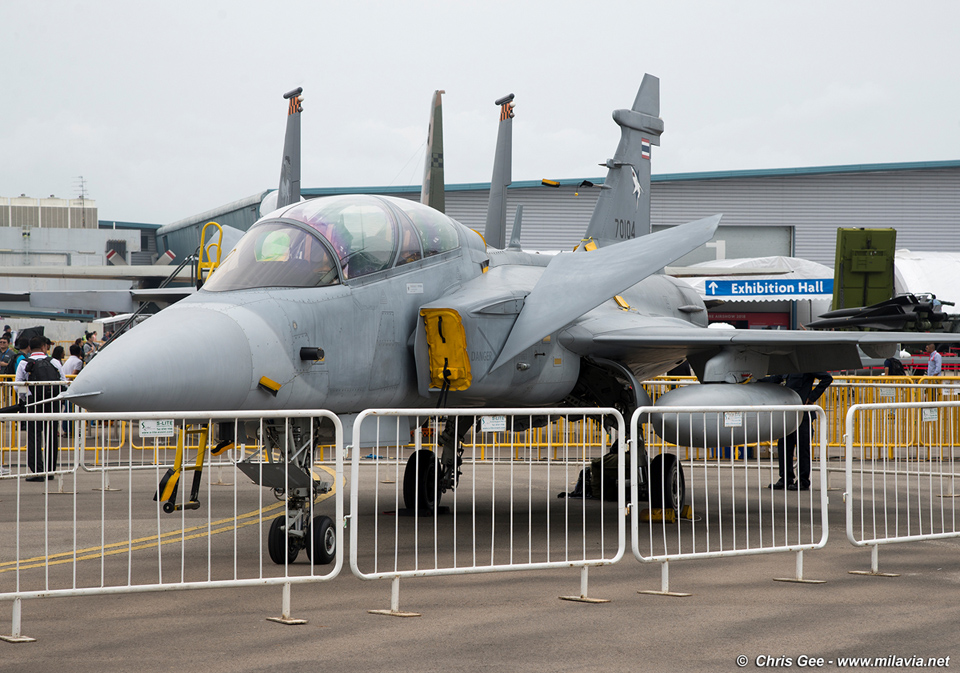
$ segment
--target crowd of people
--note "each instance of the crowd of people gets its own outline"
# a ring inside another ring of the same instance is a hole
[[[69,347],[69,357],[63,345],[54,345],[50,339],[42,334],[38,335],[43,342],[42,346],[45,357],[50,356],[63,371],[65,376],[77,375],[85,364],[89,363],[96,354],[102,344],[97,340],[97,331],[91,331],[76,339]],[[16,375],[18,367],[33,352],[29,340],[35,335],[29,331],[23,332],[16,336],[6,324],[0,338],[0,375]]]
[[[63,345],[56,345],[38,330],[25,330],[16,336],[6,324],[0,338],[0,374],[13,376],[16,383],[32,383],[32,385],[15,386],[17,402],[0,410],[7,413],[27,409],[41,413],[55,413],[61,410],[59,401],[43,402],[57,396],[62,389],[57,382],[67,382],[67,376],[76,375],[96,354],[101,346],[95,331],[86,333],[69,346],[69,357]],[[56,421],[27,421],[26,425],[27,449],[27,462],[31,475],[24,480],[43,482],[52,478],[58,466],[60,433],[65,432]],[[0,465],[0,475],[9,474],[9,468]]]

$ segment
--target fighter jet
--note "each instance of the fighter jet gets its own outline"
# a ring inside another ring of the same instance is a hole
[[[367,195],[325,197],[301,202],[291,196],[252,226],[199,291],[125,333],[86,366],[69,389],[70,399],[95,412],[327,409],[346,416],[373,407],[611,406],[628,415],[648,401],[640,382],[688,360],[703,385],[687,387],[682,403],[712,405],[736,401],[748,404],[783,404],[785,389],[765,384],[735,385],[773,373],[805,372],[859,367],[858,347],[891,353],[898,335],[797,331],[709,330],[705,304],[691,287],[658,271],[711,239],[722,217],[715,215],[656,233],[650,233],[650,163],[664,127],[659,115],[659,79],[646,74],[632,107],[612,113],[622,133],[616,153],[604,163],[608,173],[583,241],[574,252],[548,256],[520,251],[515,240],[503,250],[492,247],[477,233],[436,209],[406,199]],[[457,446],[466,429],[449,423],[440,436],[441,456],[429,462],[417,451],[406,466],[420,492],[404,489],[408,507],[437,504],[434,497],[457,487]],[[512,100],[498,101],[502,124],[512,121]],[[675,485],[681,466],[673,459],[662,479]],[[136,362],[161,363],[151,370],[149,386]]]

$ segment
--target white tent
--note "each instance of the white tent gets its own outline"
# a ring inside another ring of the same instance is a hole
[[[691,285],[704,300],[721,300],[725,302],[775,302],[791,301],[796,302],[798,323],[805,324],[831,309],[834,270],[822,264],[794,257],[772,256],[768,257],[715,260],[680,268],[667,268],[666,272]]]
[[[667,273],[677,277],[691,285],[704,299],[721,299],[732,302],[753,301],[769,301],[832,300],[833,270],[822,264],[794,257],[773,256],[769,257],[714,260],[680,268],[667,268]],[[741,292],[725,294],[722,289],[710,288],[710,282],[728,281],[748,281],[747,285],[738,285]],[[830,281],[819,286],[797,282],[826,280]]]
[[[904,249],[895,251],[895,293],[900,294],[908,293],[917,294],[934,294],[940,300],[950,301],[960,304],[960,253],[952,252],[915,252]],[[948,312],[955,312],[955,308]]]

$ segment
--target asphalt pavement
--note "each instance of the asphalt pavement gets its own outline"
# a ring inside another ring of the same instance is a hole
[[[670,563],[670,589],[692,594],[684,598],[637,593],[660,587],[660,565],[638,563],[629,551],[618,564],[589,570],[589,595],[610,601],[596,604],[559,600],[580,590],[580,571],[576,568],[404,579],[400,583],[400,608],[421,615],[402,619],[368,612],[391,607],[390,581],[363,581],[351,575],[348,563],[333,581],[293,585],[290,614],[307,622],[290,627],[266,619],[282,615],[282,587],[268,586],[26,600],[22,605],[22,634],[36,639],[35,643],[0,643],[0,670],[27,673],[67,668],[73,673],[109,671],[202,671],[206,673],[249,671],[722,671],[797,668],[899,670],[910,666],[876,666],[877,657],[902,665],[940,658],[944,670],[960,663],[960,539],[888,545],[880,549],[880,569],[899,577],[856,576],[848,571],[870,569],[870,551],[853,547],[845,538],[842,498],[838,494],[830,499],[830,538],[825,548],[804,553],[804,578],[826,580],[821,585],[773,581],[796,573],[793,552]],[[2,603],[0,633],[10,633],[12,603]],[[10,508],[9,491],[0,495],[0,508]],[[125,508],[127,499],[118,496],[108,507]],[[82,573],[99,572],[95,563]]]

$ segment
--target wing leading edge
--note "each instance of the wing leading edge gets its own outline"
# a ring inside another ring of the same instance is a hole
[[[930,336],[914,333],[893,333],[836,332],[799,330],[740,330],[708,329],[669,319],[658,319],[621,312],[607,316],[602,320],[592,319],[582,320],[561,332],[558,339],[564,347],[578,354],[615,359],[630,364],[639,374],[648,376],[663,373],[662,368],[683,359],[690,361],[701,380],[707,361],[721,353],[746,354],[762,359],[763,368],[754,375],[854,369],[862,366],[857,346],[876,357],[887,357],[893,354],[898,343],[921,343]]]
[[[704,244],[712,238],[722,216],[715,215],[653,234],[592,251],[558,255],[551,260],[539,280],[524,301],[524,306],[492,370],[496,369],[545,336],[561,328],[658,271],[666,265]]]

